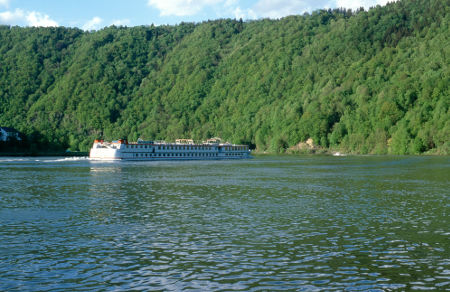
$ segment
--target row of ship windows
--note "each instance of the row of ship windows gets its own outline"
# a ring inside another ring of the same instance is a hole
[[[247,150],[247,146],[227,146],[223,147],[223,148],[228,151],[232,151]]]
[[[134,157],[209,157],[218,156],[218,154],[216,153],[136,153],[135,152]]]
[[[155,146],[154,145],[155,149],[162,150],[211,150],[216,149],[209,146]],[[126,145],[126,148],[130,148],[135,149],[139,148],[144,149],[150,148],[153,146],[145,145]]]
[[[156,149],[161,150],[215,150],[216,148],[217,147],[205,146],[177,146],[171,145],[169,146],[155,146]],[[227,150],[231,151],[236,150],[246,150],[246,146],[225,146],[224,149]],[[126,145],[126,148],[130,148],[135,149],[139,148],[144,149],[151,148],[151,146],[147,145]]]
[[[134,157],[215,157],[219,155],[216,153],[136,153],[135,152]],[[242,153],[227,153],[224,155],[229,156],[242,156]]]

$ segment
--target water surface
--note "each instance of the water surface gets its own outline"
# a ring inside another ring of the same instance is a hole
[[[450,290],[449,221],[450,157],[397,157],[263,156],[251,160],[225,161],[97,162],[78,158],[0,158],[0,290],[14,291],[159,290],[345,290]]]

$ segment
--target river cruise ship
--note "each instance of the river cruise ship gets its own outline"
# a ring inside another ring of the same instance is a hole
[[[164,141],[144,141],[140,139],[136,142],[131,142],[121,139],[116,141],[108,142],[101,140],[95,140],[90,152],[90,159],[101,160],[140,160],[144,161],[151,160],[207,160],[230,159],[240,159],[251,158],[249,149],[247,145],[239,145],[228,143],[222,143],[220,138],[213,138],[200,143],[196,143],[191,139],[178,139],[173,143],[168,143]]]

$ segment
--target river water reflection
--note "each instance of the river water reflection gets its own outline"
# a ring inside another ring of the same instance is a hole
[[[449,221],[450,157],[396,157],[264,156],[249,160],[231,161],[96,162],[85,159],[33,158],[0,158],[0,291],[114,290],[240,290],[247,291],[270,290],[401,290],[450,290]]]

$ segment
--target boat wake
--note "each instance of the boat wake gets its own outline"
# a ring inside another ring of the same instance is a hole
[[[66,157],[62,158],[54,159],[49,158],[45,159],[37,159],[33,161],[40,162],[50,163],[55,162],[65,162],[82,161],[86,161],[90,159],[87,157]]]
[[[30,159],[18,158],[4,158],[6,159],[0,158],[0,162],[16,162],[27,161]]]

